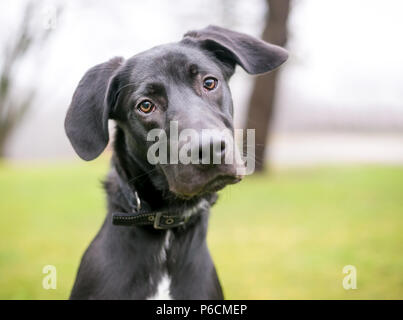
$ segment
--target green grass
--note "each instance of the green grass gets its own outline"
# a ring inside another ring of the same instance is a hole
[[[218,203],[212,210],[208,240],[227,298],[232,299],[403,299],[403,167],[357,166],[353,167],[331,167],[275,171],[269,176],[251,176],[241,183],[222,190]],[[64,299],[68,297],[81,255],[101,225],[105,214],[105,201],[100,182],[107,171],[108,162],[103,159],[90,163],[85,162],[29,166],[0,164],[0,299]],[[42,267],[49,264],[57,266],[57,290],[42,289]],[[358,289],[346,291],[342,286],[344,265],[354,265],[357,269]]]

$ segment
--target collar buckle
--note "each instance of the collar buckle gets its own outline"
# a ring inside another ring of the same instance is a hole
[[[155,215],[153,227],[156,229],[168,229],[178,227],[184,225],[189,219],[189,217],[163,215],[163,212],[157,212]]]

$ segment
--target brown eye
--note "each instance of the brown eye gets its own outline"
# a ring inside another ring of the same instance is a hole
[[[145,100],[140,103],[139,104],[137,107],[140,111],[147,114],[150,113],[155,110],[155,106],[152,102],[148,100]]]
[[[218,80],[212,77],[210,77],[205,79],[204,78],[203,87],[206,89],[210,91],[216,88],[217,86]]]

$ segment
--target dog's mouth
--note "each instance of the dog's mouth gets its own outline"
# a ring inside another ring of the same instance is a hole
[[[187,200],[216,192],[222,189],[226,186],[230,184],[234,184],[239,182],[242,180],[242,176],[241,176],[220,175],[208,182],[203,186],[196,191],[189,193],[178,192],[174,192],[176,196],[176,197]]]
[[[226,186],[230,184],[234,184],[239,182],[243,179],[242,178],[241,176],[230,176],[224,175],[226,176],[219,176],[215,178],[204,186],[201,192],[202,193],[207,193],[216,192],[222,189]]]

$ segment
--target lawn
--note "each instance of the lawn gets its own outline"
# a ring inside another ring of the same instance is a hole
[[[341,166],[275,170],[270,175],[249,177],[241,183],[227,188],[220,193],[220,199],[212,211],[208,240],[227,299],[403,299],[403,167],[373,166]],[[68,297],[81,255],[101,225],[105,212],[105,203],[101,182],[107,170],[108,160],[101,159],[91,163],[80,162],[33,165],[0,163],[0,299],[64,299]],[[57,290],[42,289],[42,267],[53,264],[57,269]],[[357,290],[344,290],[342,284],[344,275],[342,271],[345,265],[354,265],[357,270]]]

